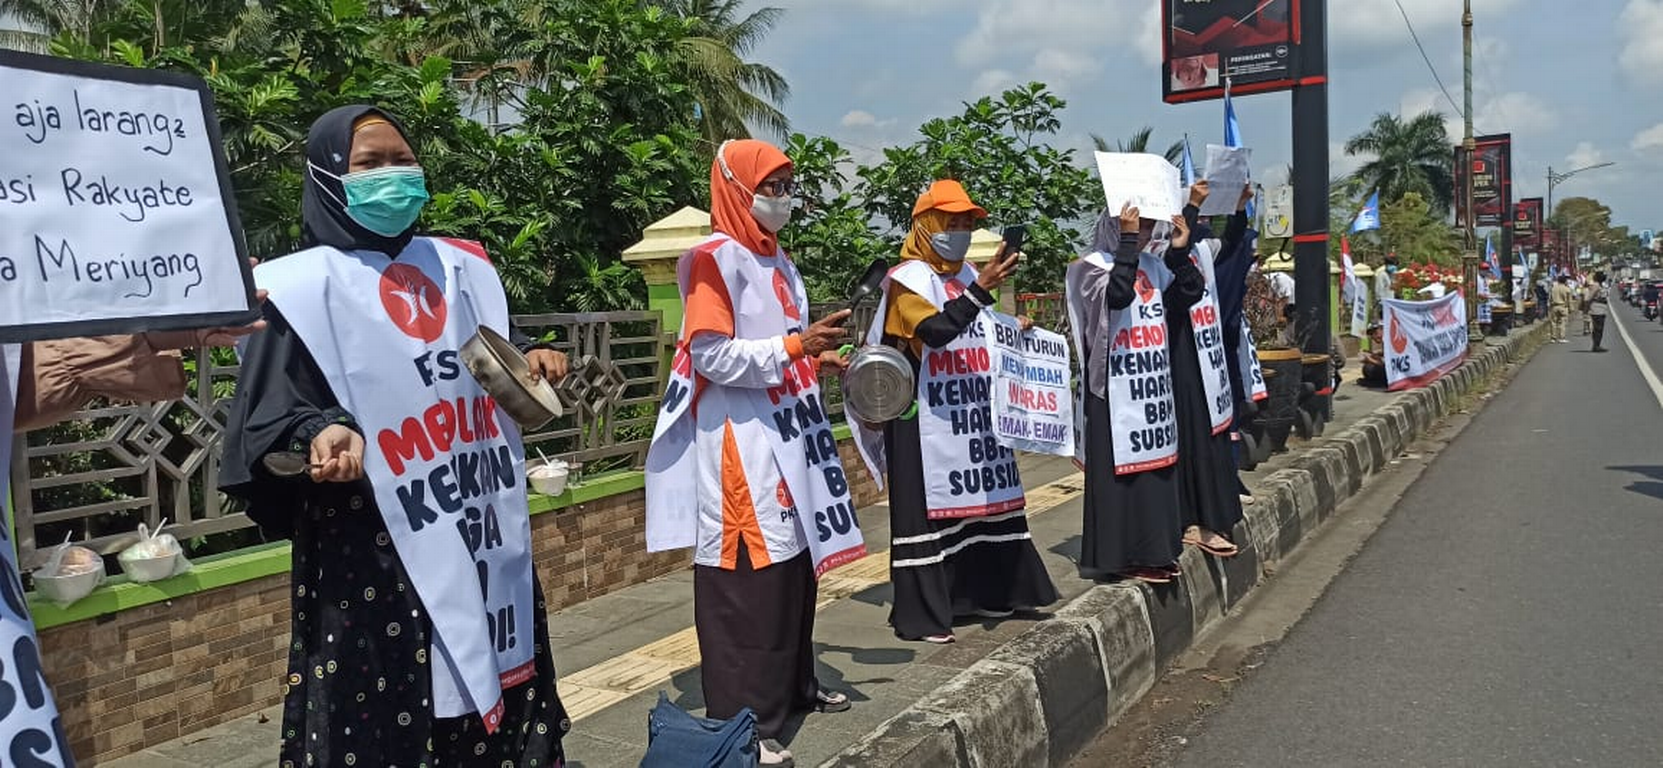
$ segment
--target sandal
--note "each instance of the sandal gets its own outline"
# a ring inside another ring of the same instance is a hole
[[[1212,540],[1195,542],[1196,546],[1208,553],[1220,557],[1232,557],[1239,554],[1239,549],[1236,545],[1216,534]]]
[[[794,768],[795,764],[793,755],[777,741],[773,739],[763,739],[758,742],[759,748],[758,765],[773,768]]]
[[[815,710],[822,713],[834,713],[846,711],[851,708],[851,703],[847,695],[841,692],[830,691],[823,689],[817,689],[816,694]]]
[[[1122,578],[1131,579],[1153,584],[1166,584],[1171,583],[1173,577],[1169,570],[1165,569],[1138,566],[1127,569],[1119,574]]]

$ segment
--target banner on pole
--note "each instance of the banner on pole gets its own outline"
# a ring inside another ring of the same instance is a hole
[[[1514,216],[1511,203],[1511,138],[1509,133],[1477,137],[1471,158],[1467,158],[1463,147],[1455,147],[1456,224],[1458,228],[1465,227],[1469,213],[1464,192],[1466,181],[1470,177],[1472,181],[1472,194],[1471,203],[1476,215],[1475,228],[1509,226]]]
[[[1296,85],[1298,50],[1301,36],[1299,26],[1300,0],[1213,0],[1201,4],[1190,0],[1162,0],[1163,97],[1168,104],[1223,98],[1227,81],[1235,95],[1288,90]]]
[[[1459,291],[1431,301],[1410,301],[1387,299],[1382,300],[1387,345],[1386,356],[1389,390],[1394,391],[1409,388],[1427,386],[1459,366],[1467,356],[1469,339],[1465,314],[1465,299]]]
[[[1528,249],[1537,247],[1541,240],[1543,230],[1544,202],[1543,198],[1525,198],[1515,203],[1513,216],[1514,244]]]
[[[1011,450],[1071,457],[1075,453],[1074,420],[1070,382],[1070,356],[1068,343],[1062,335],[1036,327],[1023,332],[1017,318],[990,310],[984,310],[978,319],[992,364],[993,382],[992,410],[996,437],[1000,444]]]

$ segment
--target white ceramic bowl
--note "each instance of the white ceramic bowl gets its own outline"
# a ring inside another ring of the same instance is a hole
[[[564,492],[567,484],[570,472],[569,467],[563,462],[544,463],[541,460],[527,464],[527,472],[530,483],[537,493],[550,496],[557,496]]]
[[[143,558],[119,559],[122,568],[132,581],[141,583],[158,581],[171,577],[177,568],[178,560],[180,553],[176,552],[170,555],[154,558]]]
[[[82,573],[60,576],[47,576],[39,572],[33,574],[33,582],[38,592],[47,599],[62,605],[68,605],[85,597],[98,587],[105,577],[105,571],[101,563],[97,568]]]

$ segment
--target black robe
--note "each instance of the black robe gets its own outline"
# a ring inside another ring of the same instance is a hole
[[[1082,574],[1092,579],[1119,575],[1134,567],[1169,568],[1176,564],[1182,551],[1182,530],[1175,468],[1170,467],[1117,476],[1109,403],[1082,382],[1085,417],[1084,439],[1086,447],[1083,538],[1080,565]],[[1133,303],[1140,254],[1137,232],[1121,234],[1105,295],[1105,312],[1125,309]],[[1201,297],[1204,281],[1199,271],[1189,260],[1189,248],[1169,249],[1166,260],[1175,278],[1162,296],[1169,325]],[[1168,332],[1169,349],[1184,340],[1177,333]],[[1082,370],[1090,372],[1089,362],[1082,360]],[[1081,354],[1089,354],[1089,344]]]
[[[1214,436],[1203,376],[1212,374],[1204,368],[1194,341],[1194,331],[1189,312],[1179,311],[1168,301],[1169,348],[1171,352],[1174,405],[1178,423],[1179,450],[1176,468],[1181,520],[1184,526],[1197,526],[1229,538],[1242,516],[1236,462],[1229,428]],[[1245,225],[1245,217],[1238,214],[1233,219],[1220,248],[1220,254],[1232,253]],[[1189,205],[1184,211],[1194,232],[1197,208]],[[1227,350],[1226,361],[1236,357]],[[1191,267],[1203,281],[1199,268]],[[1214,285],[1215,297],[1221,291]]]
[[[270,476],[259,462],[265,454],[280,451],[308,452],[311,439],[332,423],[359,429],[339,402],[306,346],[273,304],[263,307],[270,328],[249,338],[237,391],[230,408],[220,489],[249,503],[248,513],[269,535],[293,539],[291,638],[281,740],[281,761],[286,765],[432,766],[469,765],[559,766],[563,760],[561,740],[571,725],[557,694],[541,587],[535,583],[535,674],[531,681],[504,692],[505,711],[498,732],[488,735],[478,714],[440,720],[432,715],[430,653],[433,627],[391,540],[368,480],[339,484]]]
[[[1053,604],[1059,597],[1032,540],[1024,511],[963,519],[929,520],[927,511],[924,464],[917,418],[887,421],[884,430],[892,543],[890,572],[895,597],[889,620],[897,636],[908,641],[952,633],[954,618],[985,611],[1029,610]],[[928,347],[942,347],[952,342],[977,319],[983,305],[990,305],[993,297],[974,283],[965,294],[948,302],[943,311],[919,323],[914,335]],[[886,336],[885,343],[903,350],[918,376],[921,362],[909,342]]]

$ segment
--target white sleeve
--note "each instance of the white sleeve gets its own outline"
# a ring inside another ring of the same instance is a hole
[[[754,389],[770,388],[784,384],[784,372],[790,361],[783,336],[764,339],[736,339],[714,332],[695,334],[690,346],[693,367],[704,378],[719,385]]]

